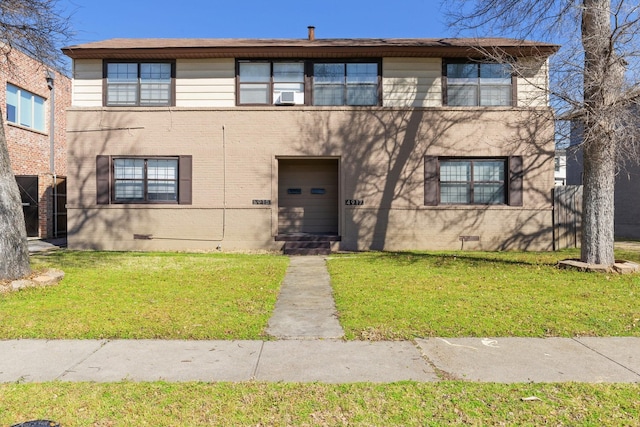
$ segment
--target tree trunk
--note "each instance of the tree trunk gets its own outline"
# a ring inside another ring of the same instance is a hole
[[[17,279],[27,276],[30,272],[28,248],[24,217],[19,190],[11,166],[4,129],[3,116],[0,111],[0,280],[7,279]]]
[[[584,0],[582,18],[582,41],[584,49],[584,100],[583,119],[584,123],[583,148],[584,157],[583,172],[583,211],[581,254],[581,260],[586,263],[609,265],[614,264],[614,198],[616,163],[616,144],[614,119],[611,115],[612,106],[621,90],[624,74],[624,69],[613,51],[610,6],[610,0]]]

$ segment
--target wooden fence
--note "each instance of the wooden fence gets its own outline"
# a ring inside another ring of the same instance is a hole
[[[583,186],[556,186],[553,191],[554,204],[553,215],[553,228],[554,250],[579,247],[581,238],[581,223]]]

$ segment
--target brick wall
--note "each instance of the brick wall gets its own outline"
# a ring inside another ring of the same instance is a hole
[[[3,122],[12,168],[15,175],[30,175],[39,177],[39,237],[51,237],[54,231],[53,218],[53,193],[52,189],[53,175],[50,166],[51,143],[50,138],[50,122],[51,92],[46,81],[47,67],[30,57],[13,49],[7,57],[0,57],[0,106],[3,116]],[[6,93],[7,83],[11,84],[45,99],[45,128],[42,132],[7,122],[6,109]],[[54,109],[54,146],[55,174],[59,176],[67,176],[66,147],[66,110],[71,104],[71,80],[64,74],[54,71],[55,104]]]
[[[69,160],[74,166],[69,175],[69,246],[77,249],[148,250],[213,250],[219,245],[224,249],[277,249],[278,197],[278,159],[339,159],[339,216],[340,249],[461,249],[460,236],[478,236],[481,240],[465,243],[465,249],[551,249],[551,191],[553,184],[553,121],[549,110],[514,110],[502,108],[466,109],[462,108],[406,109],[330,107],[258,107],[225,109],[149,108],[71,108],[68,113]],[[524,163],[523,206],[424,206],[424,155],[483,157],[522,156]],[[193,156],[193,205],[131,204],[96,205],[96,155]],[[345,206],[345,199],[363,200],[363,206]],[[253,199],[273,201],[271,205],[252,205]],[[155,236],[153,240],[134,240],[135,234]]]

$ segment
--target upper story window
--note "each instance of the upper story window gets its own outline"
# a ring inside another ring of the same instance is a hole
[[[287,99],[286,103],[304,104],[305,82],[304,62],[250,62],[246,61],[238,63],[238,70],[239,104],[276,104],[285,103],[282,93],[287,92],[291,98]]]
[[[39,96],[11,84],[7,84],[6,95],[6,118],[8,122],[24,126],[39,131],[44,132],[45,128],[45,99]]]
[[[509,64],[478,62],[460,62],[446,61],[445,66],[446,80],[446,105],[453,106],[509,106],[514,105],[513,98],[513,83]]]
[[[380,104],[379,87],[379,79],[380,67],[379,62],[326,62],[304,61],[286,62],[256,61],[238,61],[238,105],[297,104],[302,105],[337,106],[345,105],[358,106],[371,106]]]
[[[316,63],[313,68],[314,94],[314,105],[342,105],[365,106],[378,105],[378,63]]]
[[[171,62],[147,62],[143,63],[131,62],[107,62],[105,66],[106,88],[105,105],[110,106],[167,106],[175,104],[173,100],[175,69],[175,64]]]

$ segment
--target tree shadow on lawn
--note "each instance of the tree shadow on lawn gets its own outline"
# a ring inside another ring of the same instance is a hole
[[[152,256],[174,256],[177,254],[171,253],[130,252],[108,251],[74,251],[64,250],[62,251],[56,251],[33,254],[31,257],[32,265],[41,263],[52,264],[57,268],[64,269],[65,268],[96,268],[116,265],[126,257],[128,259],[138,257],[142,258]]]
[[[471,266],[489,263],[516,266],[544,266],[555,267],[558,261],[578,254],[574,249],[569,251],[551,252],[466,252],[459,251],[443,252],[392,251],[386,252],[378,252],[375,257],[370,258],[370,262],[374,263],[382,257],[383,258],[396,261],[400,264],[408,264],[427,263],[434,266],[439,267],[450,265],[455,262],[462,261]]]

